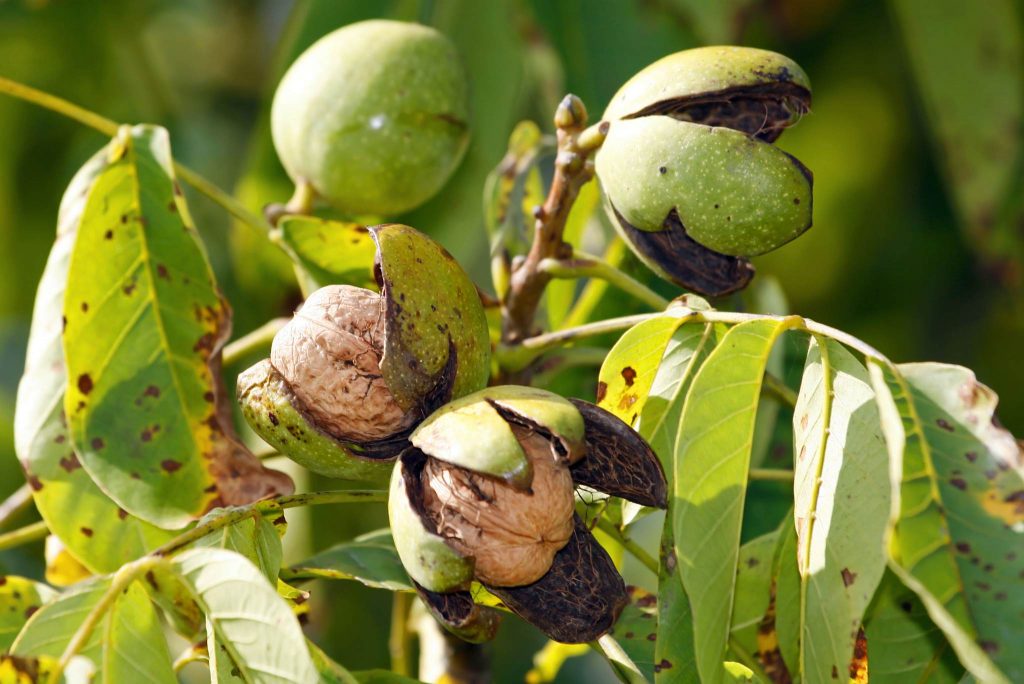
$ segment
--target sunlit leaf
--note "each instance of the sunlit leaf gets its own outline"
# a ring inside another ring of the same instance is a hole
[[[73,442],[83,465],[96,482],[126,511],[163,527],[181,527],[217,503],[234,505],[292,488],[287,476],[267,470],[229,435],[218,409],[219,380],[215,374],[220,348],[230,330],[230,314],[216,287],[211,269],[174,178],[167,134],[164,129],[142,126],[123,130],[111,146],[110,164],[98,177],[87,202],[71,256],[64,302],[64,350],[69,373],[64,403]]]
[[[136,582],[114,598],[79,654],[92,662],[97,672],[97,682],[116,684],[124,682],[152,682],[174,684],[177,680],[171,668],[171,660],[160,622],[143,588]],[[79,628],[110,588],[110,578],[99,579],[74,587],[35,613],[16,640],[11,650],[14,654],[34,657],[45,656],[59,658]]]
[[[865,629],[869,642],[870,681],[874,684],[899,684],[910,681],[934,684],[951,684],[960,681],[964,669],[941,631],[933,623],[914,592],[902,585],[894,575],[889,574],[882,581],[865,620]]]
[[[76,558],[70,552],[58,537],[51,534],[45,539],[45,557],[46,561],[45,578],[48,583],[57,587],[64,587],[69,586],[89,577],[93,574]]]
[[[36,506],[52,533],[59,537],[72,555],[94,572],[111,572],[168,540],[171,534],[128,514],[99,489],[82,467],[71,441],[64,416],[64,395],[67,382],[62,344],[62,313],[68,268],[83,208],[95,177],[104,169],[107,151],[105,147],[76,174],[62,200],[58,233],[37,290],[23,376],[19,385],[15,415],[15,448],[32,489]]]
[[[330,284],[344,284],[373,289],[377,289],[373,275],[373,268],[376,246],[366,226],[355,223],[329,220],[303,216],[290,216],[283,218],[279,226],[282,242],[289,247],[318,288]]]
[[[1024,620],[1024,592],[1020,591],[1020,578],[1024,568],[1024,513],[1020,446],[1012,436],[993,421],[998,397],[965,368],[941,364],[907,364],[894,368],[873,363],[871,369],[889,451],[893,499],[887,539],[890,566],[903,583],[915,591],[968,670],[981,681],[1021,681],[1024,677]]]
[[[777,337],[788,327],[784,320],[756,320],[739,324],[729,330],[695,375],[684,405],[675,452],[673,525],[679,570],[692,608],[697,665],[703,682],[721,682],[724,676],[722,664],[726,650],[734,594],[743,507],[756,412],[768,355]]]
[[[285,682],[307,683],[316,680],[315,668],[299,623],[286,602],[253,564],[237,553],[221,549],[193,549],[173,558],[159,571],[157,584],[168,574],[179,579],[205,614],[214,641],[211,658],[220,645],[224,649],[218,653],[225,656],[243,681],[256,683]]]
[[[825,681],[848,670],[862,617],[883,574],[886,562],[882,541],[889,512],[887,452],[867,371],[842,345],[830,340],[821,345],[816,337],[810,344],[793,421],[795,458],[794,521],[797,534],[797,556],[800,579],[799,596],[792,599],[800,604],[799,672],[810,681]],[[778,588],[778,600],[783,603],[791,600],[786,583]]]

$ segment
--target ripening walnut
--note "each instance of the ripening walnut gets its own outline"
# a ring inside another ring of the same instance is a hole
[[[378,293],[352,286],[339,285],[325,287],[311,294],[289,323],[274,337],[270,361],[321,427],[339,438],[362,442],[382,439],[409,427],[416,416],[398,405],[383,379],[380,368],[386,334],[384,326],[383,303]]]
[[[345,285],[331,285],[312,293],[290,322],[275,336],[270,357],[243,372],[238,378],[238,396],[245,419],[264,440],[305,467],[328,476],[360,480],[386,480],[396,457],[408,444],[408,435],[418,422],[447,401],[485,387],[490,369],[490,345],[486,322],[477,290],[464,271],[440,245],[412,228],[394,223],[367,228],[377,245],[375,272],[380,293]]]
[[[667,485],[658,459],[641,437],[618,418],[586,401],[567,400],[545,390],[515,386],[490,387],[447,404],[424,421],[410,436],[411,447],[403,452],[392,478],[389,512],[396,549],[425,602],[437,618],[453,632],[468,640],[483,640],[493,635],[495,616],[474,603],[468,590],[472,579],[481,583],[508,607],[557,641],[573,643],[591,641],[611,628],[626,601],[625,587],[613,564],[575,512],[574,491],[579,484],[649,506],[665,507]]]
[[[775,52],[745,47],[719,46],[686,50],[666,57],[637,72],[613,97],[603,117],[610,124],[604,143],[596,156],[596,173],[603,191],[607,213],[620,234],[642,261],[660,276],[697,293],[716,297],[745,287],[755,272],[747,258],[774,250],[808,230],[812,222],[812,174],[801,162],[772,144],[788,126],[795,124],[810,107],[810,81],[797,63]]]

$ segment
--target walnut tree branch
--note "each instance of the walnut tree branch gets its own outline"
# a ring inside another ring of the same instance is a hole
[[[534,321],[544,290],[552,276],[541,267],[544,259],[567,259],[572,257],[572,246],[564,241],[563,234],[568,216],[582,186],[592,178],[594,173],[592,154],[602,143],[608,127],[605,122],[586,129],[587,113],[584,104],[577,96],[567,94],[558,107],[554,119],[557,132],[557,149],[554,176],[546,201],[535,210],[535,227],[532,245],[524,260],[513,270],[508,293],[503,304],[503,320],[502,341],[506,344],[514,344],[536,333]]]

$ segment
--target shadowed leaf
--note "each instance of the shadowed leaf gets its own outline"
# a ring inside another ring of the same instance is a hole
[[[732,327],[695,375],[684,406],[674,458],[673,525],[679,570],[693,612],[694,638],[698,669],[704,682],[720,682],[725,675],[722,664],[729,635],[729,620],[732,612],[742,516],[757,405],[768,355],[776,339],[788,326],[781,320],[755,320]]]

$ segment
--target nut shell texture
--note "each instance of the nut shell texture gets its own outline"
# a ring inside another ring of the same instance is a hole
[[[293,181],[307,180],[319,194],[344,212],[355,214],[393,215],[415,208],[435,194],[451,175],[465,152],[467,141],[468,98],[465,71],[450,41],[434,29],[416,24],[374,19],[350,25],[326,35],[299,56],[282,79],[275,94],[271,114],[272,135],[278,155]]]
[[[379,366],[384,347],[385,330],[381,299],[376,293],[359,288],[339,285],[322,288],[311,294],[292,320],[275,337],[271,352],[271,361],[320,428],[338,438],[364,442],[385,438],[410,426],[415,416],[400,409],[381,374]]]
[[[536,581],[547,572],[556,553],[568,542],[573,530],[574,485],[567,465],[555,458],[547,439],[527,428],[514,426],[514,431],[534,467],[531,490],[522,491],[494,478],[474,473],[436,459],[428,459],[422,475],[425,508],[438,533],[462,554],[475,560],[475,577],[484,584],[496,586],[522,586]]]

